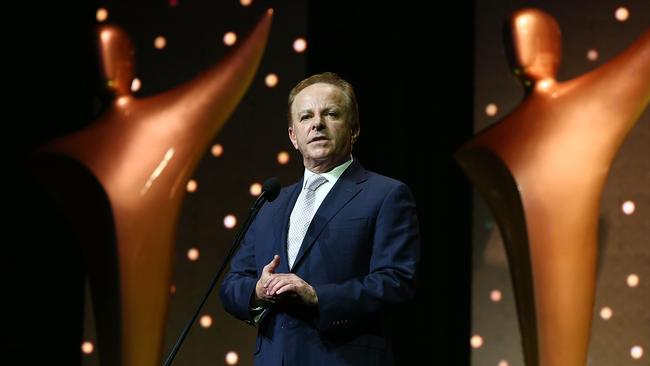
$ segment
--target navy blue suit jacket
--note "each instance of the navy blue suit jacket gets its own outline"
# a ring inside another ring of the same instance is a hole
[[[393,307],[411,300],[415,291],[415,276],[419,253],[419,232],[414,201],[409,188],[401,182],[366,170],[355,160],[334,185],[315,214],[291,271],[287,263],[287,237],[289,218],[302,186],[302,181],[281,190],[277,199],[263,207],[251,226],[231,264],[231,269],[224,279],[220,294],[225,309],[236,317],[251,323],[250,302],[263,267],[270,262],[275,254],[281,255],[281,262],[275,273],[293,272],[314,288],[318,298],[318,306],[292,305],[272,305],[258,324],[258,333],[254,352],[256,365],[272,366],[289,365],[383,365],[392,363],[389,335],[387,331],[387,319]]]

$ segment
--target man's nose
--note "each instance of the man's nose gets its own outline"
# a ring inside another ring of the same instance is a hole
[[[325,125],[323,116],[319,115],[317,115],[316,118],[313,119],[313,122],[311,128],[314,129],[321,129],[326,126]]]

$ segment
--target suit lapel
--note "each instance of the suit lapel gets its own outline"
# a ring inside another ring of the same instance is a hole
[[[328,194],[316,212],[310,224],[295,261],[291,272],[295,272],[299,265],[302,259],[311,248],[323,230],[332,218],[362,190],[360,183],[366,180],[366,172],[356,160],[355,160],[337,181]],[[294,204],[298,195],[292,199]],[[286,247],[286,233],[284,242]]]
[[[273,219],[273,245],[274,249],[273,253],[280,255],[280,265],[276,271],[276,272],[285,273],[289,272],[288,264],[287,245],[287,233],[290,215],[299,193],[302,185],[302,178],[299,183],[282,191],[282,201],[280,201],[276,214]]]

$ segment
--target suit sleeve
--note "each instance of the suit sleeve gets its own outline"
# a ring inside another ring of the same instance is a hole
[[[240,248],[231,261],[231,265],[230,270],[222,282],[220,290],[220,296],[225,310],[233,316],[250,324],[254,324],[256,319],[255,314],[251,312],[251,298],[253,295],[258,278],[256,266],[254,242],[256,221],[253,222],[243,240]]]
[[[419,260],[419,230],[414,200],[409,188],[403,184],[399,184],[387,194],[378,212],[372,242],[372,251],[368,275],[341,283],[320,285],[314,286],[318,299],[319,317],[316,324],[321,331],[328,331],[355,327],[370,320],[389,306],[408,302],[414,297],[416,268]]]

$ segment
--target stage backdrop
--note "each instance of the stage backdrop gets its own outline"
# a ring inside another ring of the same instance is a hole
[[[650,233],[650,118],[650,110],[646,110],[627,137],[614,161],[601,200],[599,227],[599,262],[588,364],[593,366],[626,365],[647,365],[650,350],[650,248],[648,237]],[[562,58],[558,75],[560,81],[570,79],[587,72],[608,61],[625,49],[650,26],[650,3],[644,0],[583,2],[551,1],[498,1],[478,0],[476,12],[475,95],[475,131],[479,131],[501,119],[518,106],[524,96],[522,86],[509,67],[502,35],[506,18],[514,11],[526,7],[537,7],[556,17],[562,32]],[[508,265],[500,233],[482,197],[475,192],[472,310],[472,366],[509,366],[523,365],[522,350]]]
[[[238,107],[205,153],[187,187],[188,193],[181,210],[176,241],[175,269],[170,290],[171,298],[164,347],[165,355],[171,348],[204,292],[246,216],[265,179],[276,175],[284,186],[293,182],[302,174],[302,164],[287,138],[286,99],[291,87],[305,76],[306,54],[310,47],[306,41],[307,1],[170,1],[136,3],[121,1],[103,1],[97,12],[97,22],[116,24],[124,28],[135,42],[136,80],[132,87],[136,96],[150,96],[170,89],[192,78],[227,55],[245,37],[268,8],[274,8],[274,13],[268,45],[253,83]],[[250,365],[256,330],[225,313],[218,298],[218,287],[206,304],[197,323],[193,328],[176,358],[174,365],[228,364]],[[87,290],[83,344],[83,365],[99,365],[92,310]]]

